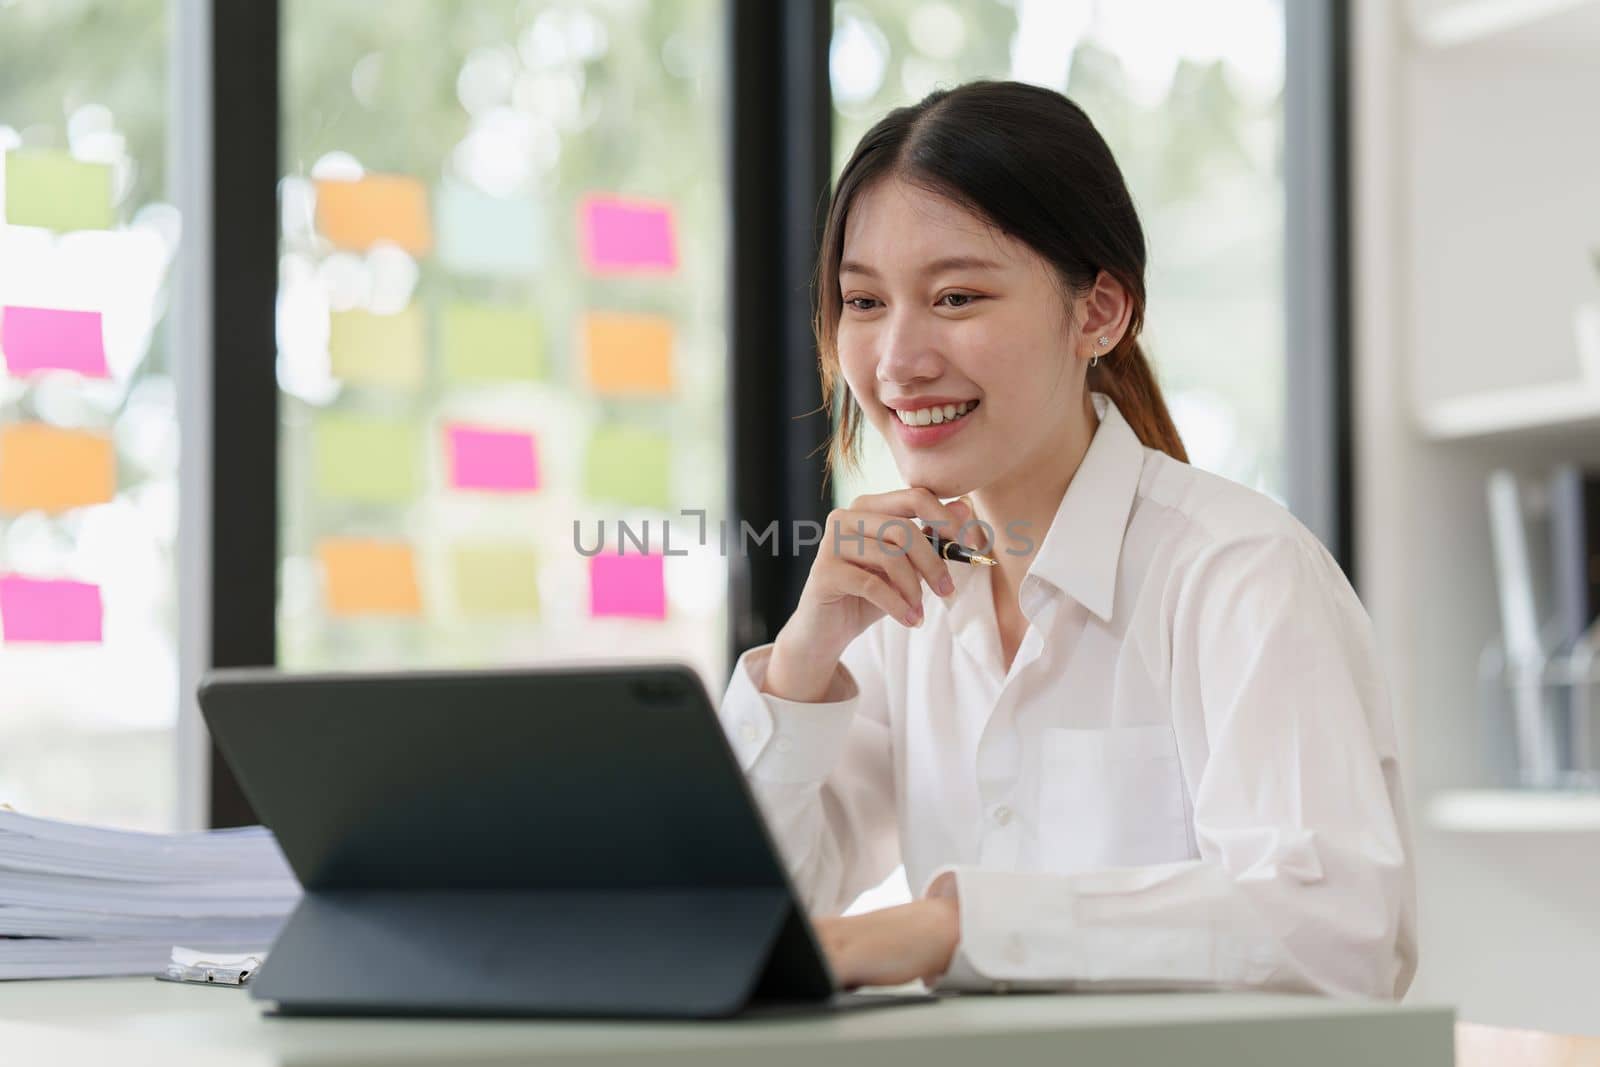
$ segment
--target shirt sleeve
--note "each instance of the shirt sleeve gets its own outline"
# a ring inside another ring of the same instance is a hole
[[[1173,723],[1185,767],[1204,766],[1189,788],[1198,859],[1145,867],[1096,869],[1063,875],[951,866],[935,871],[922,892],[957,895],[962,929],[957,953],[942,988],[1262,988],[1399,998],[1415,970],[1415,887],[1391,710],[1369,619],[1336,563],[1308,532],[1305,541],[1294,538],[1221,550],[1199,560],[1175,602],[1172,639]]]
[[[809,913],[838,915],[864,891],[882,882],[900,862],[892,753],[878,627],[874,625],[857,638],[845,651],[824,703],[803,703],[785,700],[761,691],[772,645],[745,651],[736,665],[719,713],[724,729]]]

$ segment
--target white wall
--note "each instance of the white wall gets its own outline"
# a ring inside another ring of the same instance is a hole
[[[1466,1021],[1600,1034],[1600,834],[1447,834],[1428,825],[1426,806],[1440,789],[1482,784],[1485,752],[1475,659],[1497,626],[1482,477],[1497,464],[1539,472],[1563,457],[1600,461],[1600,432],[1507,436],[1475,441],[1429,442],[1416,428],[1416,406],[1445,397],[1569,378],[1576,375],[1571,313],[1580,300],[1600,297],[1583,252],[1600,234],[1600,5],[1559,15],[1523,30],[1442,51],[1419,44],[1394,0],[1356,0],[1353,46],[1358,515],[1361,592],[1388,653],[1395,706],[1405,725],[1421,886],[1422,966],[1411,998],[1455,1003]]]

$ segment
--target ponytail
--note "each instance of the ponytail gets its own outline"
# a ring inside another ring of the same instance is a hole
[[[1099,364],[1088,371],[1087,389],[1108,395],[1144,446],[1161,451],[1184,463],[1189,462],[1186,450],[1169,413],[1152,369],[1137,339],[1129,337],[1124,339],[1111,353],[1101,358]]]

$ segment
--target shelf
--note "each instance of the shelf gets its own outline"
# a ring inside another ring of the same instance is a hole
[[[1423,435],[1433,441],[1462,440],[1532,432],[1600,431],[1600,382],[1559,382],[1458,397],[1437,402],[1421,410],[1417,418]]]
[[[1410,6],[1413,35],[1420,44],[1431,49],[1446,49],[1481,42],[1504,42],[1520,46],[1538,46],[1572,47],[1575,30],[1581,42],[1594,26],[1587,17],[1594,0],[1436,0],[1428,5],[1412,0]]]
[[[1600,792],[1569,792],[1522,790],[1460,790],[1442,792],[1435,795],[1427,806],[1427,823],[1436,830],[1469,833],[1539,833],[1600,832]]]

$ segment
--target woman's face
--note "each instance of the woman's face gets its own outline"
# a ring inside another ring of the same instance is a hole
[[[1071,419],[1082,419],[1084,371],[1073,357],[1075,334],[1056,274],[1039,254],[942,197],[896,179],[883,179],[857,196],[847,221],[839,279],[843,304],[837,342],[842,373],[867,419],[888,441],[899,470],[909,486],[924,487],[947,499],[1020,475],[1070,439]]]

